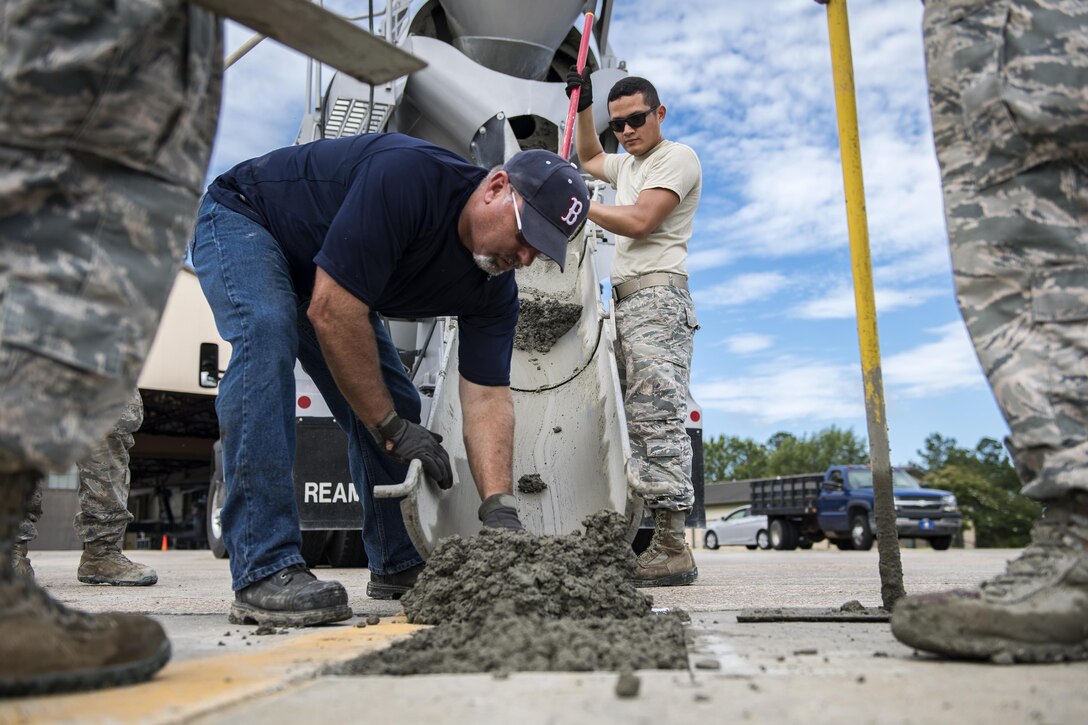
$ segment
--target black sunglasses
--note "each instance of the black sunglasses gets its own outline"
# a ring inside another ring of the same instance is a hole
[[[624,118],[610,119],[608,123],[610,129],[616,133],[622,133],[626,125],[630,125],[634,129],[642,127],[645,123],[649,114],[657,110],[658,106],[655,106],[645,111],[636,113]]]

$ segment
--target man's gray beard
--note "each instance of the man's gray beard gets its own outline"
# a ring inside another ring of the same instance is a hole
[[[481,270],[491,276],[497,276],[503,274],[506,270],[502,269],[498,264],[495,257],[486,255],[474,254],[473,257],[476,264]]]

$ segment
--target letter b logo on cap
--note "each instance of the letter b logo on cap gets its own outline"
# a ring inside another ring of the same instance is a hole
[[[517,153],[507,161],[504,167],[511,185],[525,201],[521,208],[522,232],[527,243],[552,260],[563,270],[567,254],[567,248],[572,236],[576,235],[587,217],[590,201],[589,191],[577,168],[556,154],[544,149],[528,149]]]
[[[577,223],[584,204],[578,198],[571,196],[571,205],[566,214],[561,218],[569,227]]]

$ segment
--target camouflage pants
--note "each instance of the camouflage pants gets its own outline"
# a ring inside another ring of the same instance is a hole
[[[85,543],[101,539],[120,543],[127,527],[133,518],[127,507],[130,484],[129,451],[133,444],[133,433],[140,428],[143,418],[143,402],[138,390],[126,405],[121,417],[104,440],[95,447],[89,457],[78,464],[78,494],[80,509],[74,520],[74,528],[81,541]],[[40,482],[31,500],[30,509],[19,530],[18,539],[22,541],[34,541],[38,533],[35,525],[42,515],[42,491]]]
[[[690,510],[695,500],[691,478],[692,448],[685,426],[694,332],[698,327],[694,306],[687,291],[671,286],[659,286],[642,290],[620,301],[615,307],[617,360],[633,457],[637,461],[641,485],[640,493],[649,507],[673,510]]]
[[[191,191],[91,157],[61,152],[35,152],[0,146],[0,299],[0,441],[0,473],[28,469],[62,472],[87,455],[119,418],[133,390],[191,228],[197,196]]]
[[[958,301],[978,355],[1011,432],[1007,443],[1029,497],[1045,500],[1088,487],[1088,0],[927,0],[924,25],[933,127],[942,176],[945,208]]]
[[[0,408],[0,474],[26,470],[63,472],[88,455],[118,419],[133,390],[194,220],[195,205],[203,185],[218,113],[222,59],[220,22],[210,13],[180,0],[115,0],[109,3],[62,0],[4,0],[0,5]]]

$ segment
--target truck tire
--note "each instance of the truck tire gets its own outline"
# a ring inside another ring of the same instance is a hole
[[[704,542],[704,547],[707,549],[715,550],[719,548],[718,540],[716,535],[712,530],[705,533]]]
[[[801,537],[798,543],[798,547],[803,550],[808,550],[812,549],[813,545],[813,541],[812,541],[806,537]]]
[[[866,551],[872,549],[873,539],[873,535],[870,528],[868,511],[860,511],[854,513],[851,517],[850,539],[854,550]]]
[[[221,512],[225,495],[225,482],[216,468],[209,486],[209,490],[206,500],[205,512],[206,518],[206,536],[208,545],[214,557],[220,559],[227,558],[228,554],[223,537],[221,518]]]
[[[330,565],[336,568],[364,568],[368,566],[368,561],[363,544],[361,530],[339,530],[333,532],[329,539],[326,551]]]
[[[757,532],[756,539],[756,544],[759,550],[767,550],[771,548],[770,538],[768,532],[765,530],[761,530]]]
[[[794,550],[797,545],[797,536],[795,528],[792,523],[786,519],[776,518],[770,522],[770,539],[772,547],[777,550]]]
[[[832,543],[840,550],[853,550],[853,543],[851,539],[847,538],[848,539],[831,539]]]
[[[949,549],[952,542],[952,536],[940,536],[929,539],[930,546],[935,550],[942,551]]]

